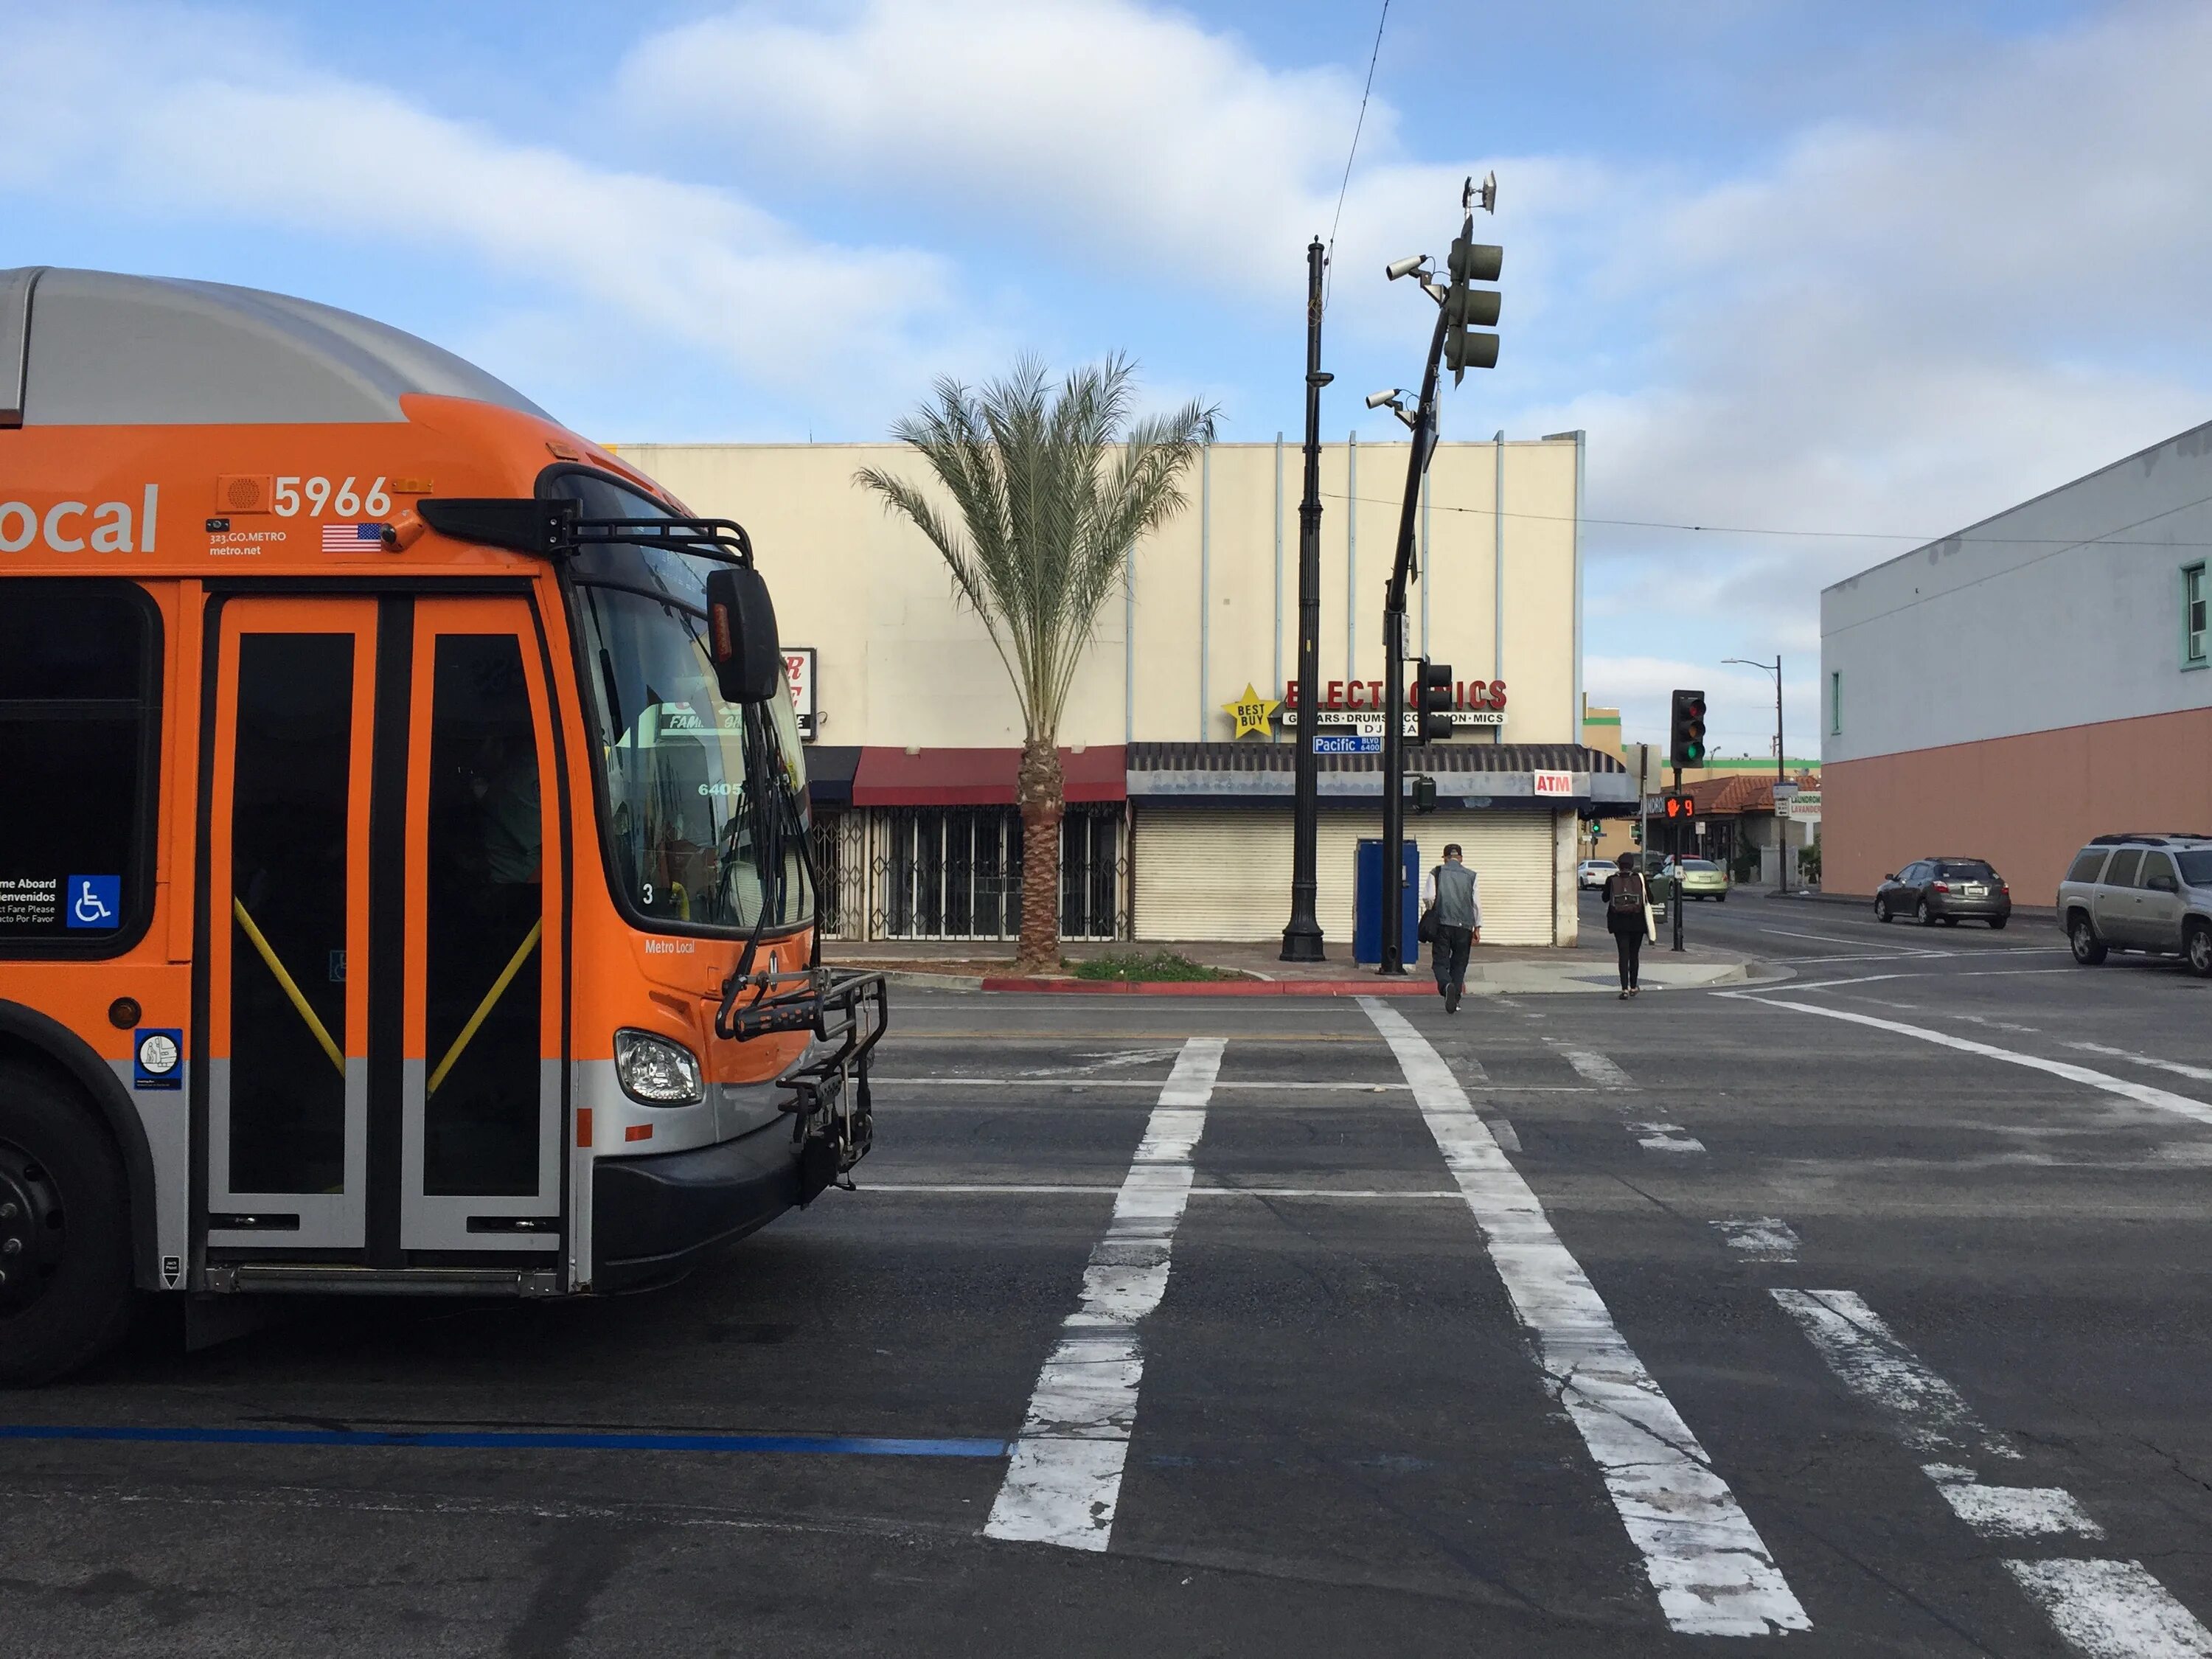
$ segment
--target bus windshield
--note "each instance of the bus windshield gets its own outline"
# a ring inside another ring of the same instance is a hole
[[[586,547],[568,566],[603,787],[612,877],[629,908],[647,921],[748,933],[763,919],[769,930],[799,927],[812,918],[802,849],[808,826],[802,749],[787,694],[756,707],[723,702],[703,639],[706,560],[665,548],[609,543]],[[571,474],[556,480],[556,492],[580,501],[586,518],[659,519],[669,514],[649,499],[599,478]]]

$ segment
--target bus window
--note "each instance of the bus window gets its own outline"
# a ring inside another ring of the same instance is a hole
[[[422,1189],[431,1194],[535,1195],[540,1185],[540,1053],[543,812],[537,743],[518,635],[442,633],[434,635],[425,874],[427,878],[425,1055],[436,1081],[424,1109]]]
[[[238,641],[234,781],[230,803],[232,871],[228,1170],[234,1192],[276,1194],[342,1193],[346,1184],[348,1077],[339,1056],[359,1053],[362,1034],[349,1029],[347,999],[349,789],[355,720],[356,638],[351,633],[246,633]]]
[[[108,954],[134,941],[150,908],[152,780],[158,748],[159,617],[149,599],[134,584],[15,582],[0,608],[0,780],[5,780],[6,806],[0,813],[0,955]]]
[[[702,637],[706,560],[667,548],[614,543],[588,546],[571,562],[572,580],[609,820],[606,830],[614,878],[626,907],[647,925],[672,923],[736,933],[753,928],[765,906],[769,929],[799,927],[813,917],[801,848],[808,830],[803,750],[787,695],[746,708],[722,702]],[[655,502],[599,480],[574,475],[557,481],[592,517],[639,519],[667,517]]]

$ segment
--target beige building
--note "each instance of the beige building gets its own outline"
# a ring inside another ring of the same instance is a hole
[[[928,481],[921,458],[898,445],[622,445],[620,452],[700,513],[745,524],[772,586],[809,739],[820,856],[837,932],[848,937],[999,938],[1015,931],[1020,838],[1012,805],[1020,720],[1010,684],[979,619],[959,605],[935,550],[853,481],[868,465]],[[1296,635],[1300,454],[1295,444],[1215,444],[1187,476],[1188,510],[1136,550],[1124,592],[1107,603],[1060,726],[1072,804],[1062,848],[1063,934],[1146,939],[1276,938],[1287,918]],[[1460,706],[1451,741],[1408,751],[1410,769],[1437,778],[1440,811],[1406,820],[1425,867],[1454,839],[1482,875],[1487,941],[1571,942],[1577,818],[1596,809],[1627,810],[1633,791],[1617,759],[1583,749],[1579,714],[1578,434],[1534,441],[1447,444],[1437,448],[1417,521],[1423,574],[1409,600],[1408,651],[1451,664]],[[1396,533],[1407,448],[1344,442],[1323,450],[1319,735],[1346,751],[1375,747],[1382,689],[1382,604]],[[1335,956],[1351,939],[1355,842],[1380,834],[1379,757],[1345,751],[1322,757],[1320,915]]]

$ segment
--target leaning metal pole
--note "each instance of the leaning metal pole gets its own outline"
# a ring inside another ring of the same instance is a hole
[[[1320,616],[1320,392],[1333,377],[1320,369],[1325,249],[1318,236],[1308,246],[1309,289],[1303,495],[1299,509],[1300,526],[1298,587],[1293,858],[1291,916],[1283,932],[1280,961],[1318,962],[1325,959],[1324,937],[1317,919],[1317,755],[1316,750]]]
[[[1436,443],[1439,367],[1447,331],[1447,316],[1441,306],[1425,366],[1411,446],[1395,559],[1386,592],[1383,620],[1386,699],[1382,760],[1382,906],[1379,974],[1404,975],[1403,943],[1403,727],[1407,710],[1405,647],[1407,585],[1413,571],[1417,508],[1421,483]]]

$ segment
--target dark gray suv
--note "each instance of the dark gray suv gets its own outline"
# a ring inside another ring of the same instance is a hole
[[[2056,909],[2077,963],[2088,966],[2101,963],[2111,950],[2132,950],[2156,955],[2180,955],[2197,975],[2212,978],[2212,836],[2174,833],[2130,833],[2099,836],[2080,852],[2058,887]]]
[[[1874,898],[1876,918],[1885,923],[1901,915],[1924,925],[1956,926],[1962,919],[1984,921],[1994,930],[2006,927],[2013,907],[2008,884],[1984,860],[1955,857],[1922,859],[1885,878]]]

